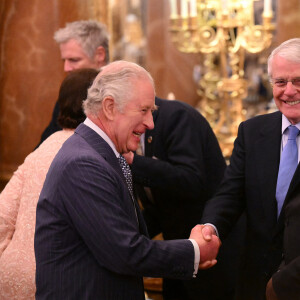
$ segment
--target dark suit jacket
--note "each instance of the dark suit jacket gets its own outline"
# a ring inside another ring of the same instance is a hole
[[[287,199],[283,213],[284,222],[283,239],[283,260],[278,271],[272,276],[273,286],[279,300],[300,300],[300,236],[299,232],[300,224],[300,186],[298,185],[289,199]]]
[[[145,214],[150,237],[162,232],[165,239],[184,238],[188,237],[192,227],[199,223],[205,203],[214,193],[223,176],[226,165],[217,140],[209,124],[201,114],[189,105],[178,101],[164,100],[156,98],[155,102],[159,109],[153,113],[154,129],[146,131],[145,140],[145,156],[136,155],[131,166],[134,182],[150,188],[154,199],[154,203],[148,200],[142,199],[146,209]],[[154,205],[157,212],[156,217],[151,221],[151,208],[148,216],[147,207]]]
[[[48,126],[46,127],[41,136],[41,139],[39,144],[37,147],[46,139],[52,134],[55,132],[62,130],[57,121],[58,119],[60,109],[59,108],[59,104],[57,100],[52,114],[52,118]]]
[[[153,130],[146,131],[145,140],[145,156],[135,155],[132,166],[133,179],[135,183],[151,188],[153,199],[149,200],[141,188],[137,187],[144,209],[143,213],[146,221],[150,237],[162,232],[165,239],[187,238],[194,225],[199,224],[205,204],[214,193],[222,178],[226,165],[217,140],[208,122],[197,110],[185,103],[178,101],[155,99],[158,110],[154,112],[153,117],[155,126]],[[198,272],[197,279],[186,284],[190,299],[226,299],[225,294],[227,290],[232,292],[236,274],[238,249],[237,245],[241,237],[231,236],[230,244],[224,242],[220,252],[218,264],[212,269]]]
[[[153,241],[148,238],[143,218],[139,210],[136,215],[132,200],[116,156],[108,145],[100,136],[82,123],[76,130],[74,135],[66,141],[52,163],[46,178],[37,207],[35,242],[37,299],[107,299],[144,299],[143,284],[142,276],[159,277],[167,277],[185,279],[192,278],[194,263],[194,249],[192,243],[186,240],[168,241]]]
[[[247,217],[247,227],[245,251],[238,288],[238,299],[245,300],[257,300],[264,299],[266,283],[277,269],[282,259],[282,239],[283,217],[282,212],[277,222],[277,204],[275,196],[280,156],[282,114],[278,112],[266,115],[256,117],[240,124],[231,159],[218,192],[208,203],[204,211],[202,221],[214,224],[218,229],[221,240],[225,237],[232,227],[240,214],[245,210]],[[291,183],[285,201],[289,200],[295,188],[299,183],[299,168],[298,168]]]

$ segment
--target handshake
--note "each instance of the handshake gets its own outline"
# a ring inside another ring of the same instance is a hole
[[[192,230],[189,238],[194,239],[197,243],[199,247],[200,251],[200,258],[199,269],[207,269],[215,265],[217,262],[216,258],[221,244],[220,239],[216,235],[215,231],[213,227],[209,225],[196,225]]]

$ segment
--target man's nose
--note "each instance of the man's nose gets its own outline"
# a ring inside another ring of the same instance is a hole
[[[146,125],[147,129],[152,130],[154,127],[153,116],[151,111],[149,111],[146,116],[144,124]]]
[[[65,72],[69,72],[73,70],[73,69],[70,63],[66,60],[64,63],[64,70]]]
[[[289,81],[289,83],[288,81],[284,92],[284,93],[288,95],[295,95],[297,93],[297,89],[296,88],[293,84],[293,83]]]

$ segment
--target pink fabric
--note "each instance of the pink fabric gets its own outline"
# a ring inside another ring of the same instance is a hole
[[[35,299],[35,267],[34,244],[34,238],[36,215],[36,206],[47,172],[54,157],[65,141],[73,134],[74,130],[64,130],[55,133],[42,143],[35,151],[28,155],[23,164],[18,168],[5,188],[0,195],[0,300],[24,299],[28,300]]]

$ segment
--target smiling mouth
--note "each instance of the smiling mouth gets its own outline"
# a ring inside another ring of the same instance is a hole
[[[143,133],[133,132],[134,135],[140,138],[142,134]]]
[[[289,105],[292,106],[300,103],[300,101],[283,101],[284,103]]]

